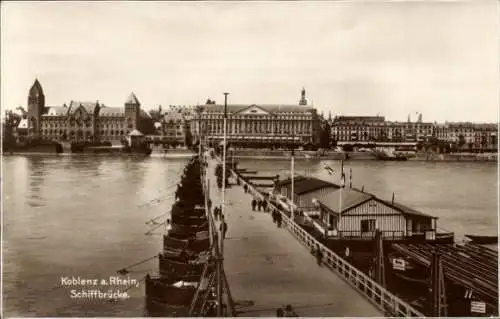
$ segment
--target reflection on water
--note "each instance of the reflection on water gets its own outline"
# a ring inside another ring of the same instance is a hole
[[[109,302],[101,300],[70,299],[70,289],[84,290],[93,288],[88,286],[60,287],[61,276],[79,276],[83,278],[104,278],[115,275],[117,270],[155,255],[161,250],[161,230],[150,236],[144,236],[150,228],[146,223],[149,219],[168,212],[173,198],[166,196],[173,193],[186,161],[160,158],[115,158],[78,156],[44,157],[7,156],[3,158],[4,206],[4,303],[6,316],[144,316],[144,286],[129,290],[131,298],[125,301]],[[397,201],[439,217],[439,225],[460,234],[469,233],[497,233],[497,170],[495,164],[462,163],[366,162],[353,161],[345,163],[346,172],[353,168],[353,184],[388,200],[395,191]],[[283,178],[289,173],[289,161],[268,161],[242,160],[239,166],[274,175],[278,170]],[[310,174],[325,179],[333,179],[324,171],[322,161],[297,161],[297,172]],[[154,260],[131,269],[130,278],[141,279],[146,272],[155,273],[159,268]],[[335,161],[326,161],[337,171],[340,165]],[[123,290],[128,287],[110,287]],[[97,287],[106,290],[110,288]]]
[[[76,156],[46,157],[40,156],[26,157],[8,156],[3,158],[4,206],[4,302],[6,316],[141,316],[144,312],[144,289],[142,285],[128,290],[131,299],[113,302],[98,300],[71,299],[70,294],[71,289],[81,290],[96,289],[88,286],[60,287],[62,276],[79,276],[83,278],[105,278],[116,275],[117,270],[157,254],[161,248],[160,232],[151,236],[144,235],[150,228],[144,223],[149,219],[168,212],[172,200],[164,195],[173,192],[181,174],[186,160],[169,160],[158,158],[113,158]],[[141,280],[146,272],[156,273],[157,265],[154,260],[132,269],[129,277]],[[104,291],[111,289],[124,291],[128,286],[96,287]],[[164,200],[159,202],[155,201],[156,197]]]

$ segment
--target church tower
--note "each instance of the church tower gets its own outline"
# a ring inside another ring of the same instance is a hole
[[[35,137],[40,137],[40,125],[41,115],[43,114],[45,106],[45,98],[42,87],[37,78],[29,91],[27,107],[28,109],[29,133],[30,136]]]
[[[301,94],[301,98],[299,102],[299,105],[304,105],[304,106],[308,104],[307,101],[306,97],[306,93],[305,88],[302,88]]]
[[[139,125],[140,107],[140,103],[134,93],[132,92],[126,101],[124,105],[125,107],[125,111],[126,131],[130,132],[136,129],[140,130]]]

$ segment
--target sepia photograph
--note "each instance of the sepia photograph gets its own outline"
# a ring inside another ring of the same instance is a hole
[[[192,1],[1,1],[1,56],[1,251],[0,314],[3,318],[236,317],[499,317],[498,267],[499,197],[498,148],[500,96],[500,1],[494,0]]]

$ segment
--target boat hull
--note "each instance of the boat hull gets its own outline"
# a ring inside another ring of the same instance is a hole
[[[471,235],[466,235],[464,236],[468,238],[473,242],[479,244],[494,244],[498,243],[498,236],[489,236]]]
[[[196,286],[190,286],[176,287],[172,285],[176,282],[168,279],[160,278],[146,278],[145,282],[146,288],[146,294],[148,303],[162,303],[166,305],[189,306],[191,302],[194,297],[196,290]]]
[[[175,260],[169,257],[164,254],[159,254],[159,268],[161,276],[176,276],[180,277],[187,276],[201,276],[202,273],[205,266],[205,264],[201,263],[196,263],[192,264],[185,261]]]

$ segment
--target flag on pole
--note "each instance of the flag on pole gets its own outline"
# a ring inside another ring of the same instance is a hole
[[[325,164],[324,163],[324,168],[329,174],[330,175],[334,175],[334,170],[329,166]]]

